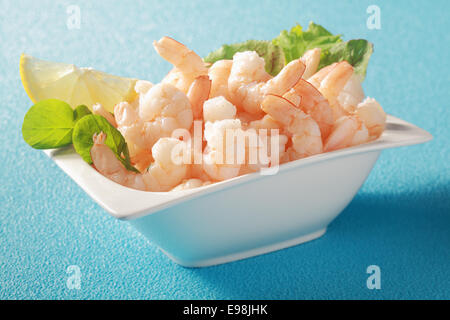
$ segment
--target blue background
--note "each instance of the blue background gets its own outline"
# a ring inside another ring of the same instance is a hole
[[[247,1],[94,1],[35,1],[1,0],[0,5],[0,129],[0,299],[46,299],[133,298],[156,299],[213,299],[394,298],[450,298],[450,149],[448,144],[450,116],[449,74],[450,70],[450,1]],[[220,45],[250,39],[269,39],[298,22],[305,26],[311,19],[335,33],[342,33],[345,39],[366,38],[374,43],[375,49],[364,85],[367,94],[378,99],[387,112],[418,125],[433,134],[434,140],[427,144],[384,151],[366,183],[348,207],[332,224],[322,238],[306,244],[246,260],[204,269],[187,269],[174,264],[127,223],[115,220],[96,204],[44,154],[27,146],[22,139],[20,129],[24,114],[31,105],[19,79],[19,57],[22,52],[44,59],[88,66],[114,74],[158,81],[171,67],[154,52],[151,42],[167,34],[188,45],[203,56]],[[81,290],[69,290],[66,285],[68,265],[78,265],[82,271]],[[366,9],[371,3],[381,7],[381,30],[368,30]],[[381,268],[381,290],[368,290],[366,268],[373,263]],[[78,4],[81,10],[81,29],[67,29],[67,5]]]

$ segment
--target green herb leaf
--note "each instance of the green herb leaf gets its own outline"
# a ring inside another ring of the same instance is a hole
[[[73,109],[65,102],[55,99],[47,99],[39,102],[32,106],[25,115],[22,127],[22,134],[25,141],[32,147],[36,149],[49,149],[62,147],[68,145],[72,142],[72,133],[75,122]]]
[[[228,45],[224,45],[217,50],[212,52],[206,57],[204,59],[205,62],[213,63],[219,60],[226,59],[232,59],[234,54],[238,52],[249,51],[256,51],[260,57],[262,57],[265,61],[265,68],[268,73],[272,75],[278,74],[285,64],[283,52],[279,46],[275,45],[271,41],[249,40],[244,42]]]
[[[74,112],[74,121],[76,122],[86,115],[91,114],[91,112],[87,106],[85,105],[80,105],[76,107],[73,112]]]
[[[323,67],[331,64],[337,62],[345,60],[354,66],[354,73],[361,75],[362,79],[364,79],[371,54],[373,53],[373,45],[366,40],[360,39],[352,40],[345,42],[338,43],[322,54],[319,66],[319,69]]]
[[[213,63],[222,59],[231,59],[235,53],[249,50],[258,52],[257,53],[266,60],[266,71],[273,76],[277,74],[286,64],[295,59],[299,58],[308,50],[315,48],[321,48],[322,50],[319,69],[335,62],[346,60],[355,67],[355,72],[363,77],[365,76],[368,63],[373,50],[373,45],[369,42],[365,40],[351,40],[344,43],[340,35],[334,35],[320,25],[310,22],[307,30],[305,30],[298,24],[289,30],[291,31],[283,30],[279,36],[270,41],[250,40],[245,42],[228,45],[224,45],[217,50],[210,53],[204,60],[207,62]]]
[[[345,60],[354,66],[355,73],[360,75],[364,78],[370,57],[373,51],[373,45],[366,40],[359,39],[343,42],[340,35],[334,35],[321,26],[311,22],[306,31],[303,31],[301,26],[297,24],[289,32],[285,30],[281,32],[279,36],[273,40],[274,44],[282,48],[287,63],[302,56],[308,49],[318,48],[322,49],[321,57],[318,69],[336,62]]]
[[[323,52],[329,49],[337,43],[342,42],[341,35],[334,35],[321,26],[310,22],[307,30],[303,31],[302,27],[298,24],[289,31],[285,30],[282,31],[279,36],[273,39],[273,43],[278,46],[281,47],[285,55],[286,63],[299,58],[308,50],[315,48],[321,48]]]
[[[74,148],[87,163],[91,164],[92,162],[90,152],[93,145],[93,135],[102,132],[106,134],[105,144],[114,152],[116,156],[129,171],[140,172],[131,165],[128,148],[124,138],[120,132],[115,128],[102,116],[90,114],[83,117],[75,125],[72,137]]]

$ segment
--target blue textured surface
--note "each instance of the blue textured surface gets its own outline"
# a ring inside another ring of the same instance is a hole
[[[226,1],[184,2],[129,1],[35,1],[1,0],[0,5],[0,95],[1,99],[0,238],[0,299],[42,298],[49,299],[81,298],[210,299],[251,298],[279,299],[326,298],[450,298],[450,149],[448,145],[450,117],[449,73],[450,67],[450,1],[445,1]],[[424,145],[385,151],[358,195],[322,238],[306,244],[239,262],[203,269],[186,269],[171,262],[155,247],[126,223],[113,219],[97,205],[43,153],[32,149],[23,142],[20,131],[23,116],[31,104],[21,85],[18,66],[20,53],[24,52],[40,58],[89,66],[115,74],[158,81],[171,67],[152,50],[151,41],[165,35],[171,35],[203,55],[222,44],[250,39],[270,39],[296,22],[306,25],[311,19],[334,32],[344,34],[345,39],[367,38],[376,45],[364,86],[367,94],[378,99],[387,112],[418,125],[433,134],[434,140]],[[78,265],[82,271],[81,290],[69,290],[66,285],[68,265]],[[81,29],[67,30],[66,7],[77,3],[81,10]],[[381,9],[381,30],[368,30],[366,7],[376,3]],[[381,290],[368,290],[366,268],[373,263],[381,268]]]

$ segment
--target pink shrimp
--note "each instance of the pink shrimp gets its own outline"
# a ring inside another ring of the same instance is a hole
[[[332,132],[326,140],[324,146],[324,151],[326,152],[348,147],[349,147],[355,144],[359,144],[367,141],[368,137],[367,135],[364,136],[364,131],[368,132],[367,131],[362,121],[356,116],[343,116],[336,121]],[[358,137],[355,139],[356,132],[360,132],[363,136]]]
[[[198,120],[202,119],[203,110],[203,106],[204,102],[208,99],[210,93],[211,85],[211,81],[207,75],[203,75],[196,78],[191,85],[187,94],[187,96],[191,104],[192,111],[194,120]]]
[[[266,94],[271,94],[282,95],[295,85],[301,77],[305,69],[305,65],[298,59],[292,61],[284,67],[278,75],[266,81],[258,80],[265,77],[261,70],[261,65],[264,66],[264,60],[258,56],[256,52],[239,52],[234,55],[233,59],[233,63],[228,81],[228,88],[234,104],[242,108],[247,112],[253,114],[262,114],[260,105]]]
[[[353,76],[353,68],[346,60],[323,68],[307,80],[311,83],[319,90],[328,101],[333,111],[333,115],[335,120],[349,113],[339,104],[338,97],[350,78]]]
[[[187,94],[190,86],[195,79],[200,76],[208,75],[208,71],[202,58],[183,44],[169,37],[163,37],[158,41],[154,41],[153,45],[158,54],[173,65],[174,65],[174,69],[164,78],[162,82],[169,83],[173,85],[183,92]]]
[[[301,61],[305,64],[306,68],[302,78],[307,79],[313,75],[316,72],[319,65],[321,53],[321,49],[319,48],[315,48],[309,50],[305,52],[301,58]]]
[[[286,126],[286,130],[293,136],[291,138],[293,150],[293,155],[295,159],[299,159],[316,154],[321,153],[323,149],[321,134],[320,129],[316,121],[310,116],[294,105],[288,100],[280,96],[272,95],[267,95],[264,99],[261,105],[261,108],[278,122]]]
[[[333,111],[328,102],[328,101],[314,86],[304,79],[300,79],[294,87],[283,96],[294,104],[298,106],[305,112],[310,115],[316,121],[320,128],[322,137],[324,139],[330,134],[334,122]]]
[[[93,136],[94,144],[90,151],[94,166],[99,172],[108,178],[122,185],[132,188],[145,191],[168,191],[177,185],[188,176],[188,164],[177,164],[172,161],[172,152],[176,147],[185,142],[172,138],[162,138],[153,146],[152,151],[155,160],[145,173],[138,173],[127,170],[117,158],[111,149],[105,145],[106,136],[103,132]]]

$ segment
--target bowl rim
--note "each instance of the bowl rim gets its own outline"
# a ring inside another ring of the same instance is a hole
[[[271,175],[263,175],[258,172],[242,175],[237,177],[198,188],[178,191],[160,192],[149,192],[132,189],[121,185],[105,177],[88,164],[74,151],[73,146],[60,149],[43,150],[44,152],[96,202],[110,214],[114,217],[125,220],[140,218],[183,202],[215,192],[260,179],[268,179]],[[280,165],[276,174],[328,160],[363,153],[378,151],[385,149],[424,143],[432,139],[432,135],[426,131],[412,124],[391,115],[387,115],[386,127],[382,135],[376,140],[360,145],[319,154]]]

